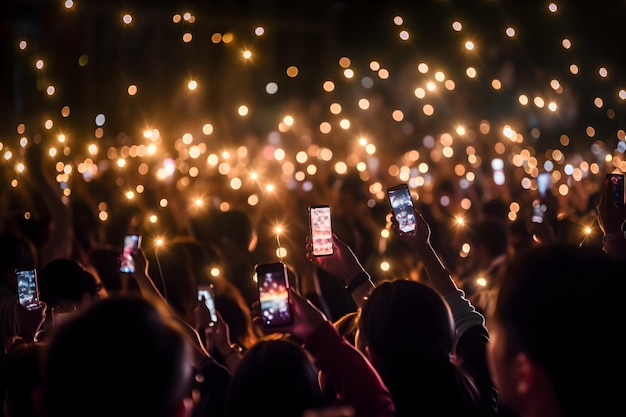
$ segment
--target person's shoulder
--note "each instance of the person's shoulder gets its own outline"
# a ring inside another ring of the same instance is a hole
[[[486,347],[489,342],[489,333],[487,327],[477,324],[471,326],[461,335],[457,341],[455,352],[457,357],[465,359],[473,357],[478,358],[480,363],[486,363],[486,357],[484,360],[480,360],[485,354]]]
[[[227,368],[218,362],[212,357],[205,357],[195,368],[195,372],[198,374],[202,374],[205,378],[209,378],[225,380],[230,380],[231,374]]]

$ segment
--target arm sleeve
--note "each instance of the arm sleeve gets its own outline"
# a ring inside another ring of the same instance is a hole
[[[459,289],[459,290],[448,293],[444,295],[444,298],[450,307],[453,315],[457,338],[460,338],[466,330],[475,325],[485,326],[485,318],[478,312],[475,309],[468,299],[466,299],[463,291]]]
[[[355,410],[355,417],[377,417],[395,416],[395,408],[389,392],[379,375],[366,358],[351,345],[335,329],[330,322],[326,322],[309,337],[304,346],[312,355],[318,368],[322,374],[322,384],[330,386],[336,394],[338,401],[343,405],[352,406]]]

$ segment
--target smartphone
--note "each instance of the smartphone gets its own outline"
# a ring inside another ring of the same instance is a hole
[[[549,189],[550,185],[550,173],[542,173],[537,176],[537,188],[539,195],[541,198],[545,198]]]
[[[331,209],[329,205],[313,205],[308,207],[310,229],[312,245],[312,252],[314,256],[327,256],[333,254],[332,227],[331,218]]]
[[[214,296],[213,285],[199,285],[197,294],[198,300],[202,300],[204,296],[204,301],[207,308],[210,314],[211,322],[216,323],[218,319],[216,311]]]
[[[394,186],[387,189],[387,193],[394,217],[398,222],[400,230],[406,233],[414,231],[417,223],[415,214],[414,205],[408,185],[404,184],[401,184]]]
[[[533,200],[532,205],[533,212],[532,213],[531,221],[534,223],[543,223],[544,219],[544,216],[547,209],[547,206],[543,203],[542,203],[538,200]]]
[[[287,325],[292,323],[292,315],[288,291],[289,285],[286,266],[281,262],[258,264],[255,267],[262,320],[264,327],[269,328]]]
[[[624,174],[619,174],[611,173],[606,175],[606,179],[612,183],[612,194],[611,192],[613,202],[615,206],[620,207],[624,206],[625,202],[624,197]]]
[[[123,249],[121,254],[119,271],[123,273],[127,273],[131,274],[135,273],[135,265],[134,260],[132,256],[137,254],[140,247],[141,241],[141,235],[137,234],[127,234],[124,239]]]
[[[19,303],[27,309],[32,310],[39,306],[39,292],[37,274],[37,269],[19,269],[15,271],[17,280],[18,297]]]

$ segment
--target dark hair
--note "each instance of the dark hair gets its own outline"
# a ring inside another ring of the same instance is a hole
[[[39,376],[40,358],[47,346],[43,343],[39,342],[37,343],[23,343],[19,344],[12,349],[8,351],[6,356],[2,359],[0,372],[1,380],[0,388],[4,393],[4,404],[7,415],[24,417],[37,416],[33,402],[33,393],[38,386],[40,381]]]
[[[116,415],[145,415],[160,417],[170,417],[178,400],[188,393],[192,377],[190,355],[184,334],[174,318],[139,296],[113,296],[101,300],[69,319],[54,330],[44,362],[42,386],[49,417],[77,417],[87,415],[98,417],[108,417]]]
[[[508,248],[508,241],[509,231],[508,227],[504,222],[492,219],[484,219],[475,224],[469,225],[467,230],[469,242],[474,245],[483,245],[491,255],[495,256],[506,253]]]
[[[88,261],[95,271],[102,282],[108,293],[140,292],[137,282],[132,277],[119,273],[119,258],[121,249],[107,246],[95,246],[88,252]]]
[[[80,262],[69,259],[58,259],[51,261],[42,268],[39,274],[39,282],[40,296],[41,300],[47,303],[50,308],[67,302],[80,303],[84,294],[94,295],[98,293],[102,285],[93,274],[86,270]]]
[[[506,201],[496,198],[497,199],[492,199],[484,203],[482,207],[483,216],[486,218],[495,220],[500,221],[504,223],[508,221],[509,205]]]
[[[373,289],[361,311],[359,321],[360,339],[372,349],[387,358],[391,358],[397,355],[406,355],[408,345],[412,354],[423,355],[443,355],[446,360],[452,352],[455,336],[451,314],[448,305],[438,293],[430,287],[418,282],[402,279],[382,282]]]
[[[204,245],[208,247],[216,246],[219,247],[221,242],[226,240],[234,243],[237,248],[243,252],[247,252],[255,237],[255,232],[253,224],[248,214],[242,211],[238,210],[223,211],[219,210],[213,210],[201,217],[194,217],[190,218],[191,228],[195,237]]]
[[[288,417],[301,417],[305,410],[329,405],[324,396],[318,381],[318,371],[305,350],[288,339],[261,340],[247,351],[231,379],[227,394],[225,408],[225,417],[237,417],[249,415],[257,415],[261,416],[278,415]]]
[[[261,338],[261,334],[253,324],[250,309],[238,288],[231,283],[225,280],[218,280],[215,284],[215,306],[229,327],[229,333],[231,341],[245,348],[249,348]]]
[[[366,345],[370,351],[370,359],[391,393],[398,415],[422,415],[426,416],[445,415],[480,415],[481,398],[476,386],[464,370],[453,363],[455,332],[452,314],[446,301],[432,288],[419,282],[401,279],[379,283],[371,292],[360,313],[357,345],[362,351]]]
[[[356,332],[358,328],[358,318],[359,314],[356,310],[355,312],[348,313],[342,316],[333,323],[334,326],[338,333],[345,337],[351,344],[355,345],[355,338]]]
[[[621,359],[611,353],[611,347],[621,346],[621,328],[624,322],[623,297],[626,288],[625,279],[626,263],[609,259],[598,248],[573,245],[542,245],[528,249],[514,258],[506,270],[506,274],[498,295],[494,316],[506,336],[508,357],[512,357],[519,352],[524,352],[545,370],[552,384],[556,396],[567,416],[610,414],[621,398],[621,386],[612,382],[618,371],[615,366],[619,363],[622,370]]]

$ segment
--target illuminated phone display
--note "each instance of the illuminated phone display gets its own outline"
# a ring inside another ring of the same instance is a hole
[[[141,241],[141,236],[138,234],[129,234],[125,236],[122,254],[121,254],[119,271],[123,273],[135,273],[135,263],[133,257],[135,255],[138,253]]]
[[[416,220],[414,207],[409,188],[406,184],[402,184],[389,188],[387,191],[388,198],[392,209],[393,214],[399,225],[399,229],[404,232],[407,233],[414,231],[416,227]]]
[[[309,206],[309,214],[311,238],[314,256],[327,256],[333,254],[332,227],[331,218],[331,211],[330,206],[326,205]]]
[[[287,325],[292,323],[291,309],[289,299],[287,272],[284,264],[277,262],[278,263],[261,264],[256,267],[257,282],[262,319],[264,327],[273,327]]]
[[[24,270],[17,270],[16,272],[18,295],[19,303],[29,310],[36,309],[39,305],[39,293],[37,277],[37,271],[34,269],[28,269]]]
[[[213,290],[211,286],[200,286],[198,289],[198,299],[200,302],[204,296],[204,301],[207,308],[210,314],[211,320],[214,324],[218,319],[216,311],[214,296]]]

